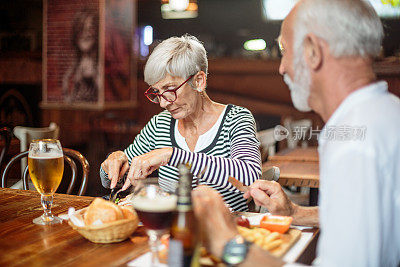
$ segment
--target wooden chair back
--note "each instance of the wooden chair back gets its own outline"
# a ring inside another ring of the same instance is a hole
[[[29,146],[32,140],[39,139],[59,139],[59,126],[55,123],[51,121],[49,127],[37,128],[33,127],[15,126],[13,132],[15,137],[17,137],[20,141],[20,150],[21,152],[29,150]],[[21,158],[21,175],[28,164],[25,158]]]
[[[66,194],[72,194],[77,178],[78,171],[77,166],[75,162],[77,162],[81,165],[82,169],[82,175],[81,184],[79,188],[78,195],[83,195],[86,191],[87,186],[88,182],[88,178],[90,167],[88,162],[84,156],[79,152],[73,149],[63,148],[64,160],[67,162],[71,169],[71,178]],[[14,163],[23,158],[27,158],[29,151],[25,151],[18,154],[11,159],[6,166],[3,173],[2,178],[2,187],[6,187],[7,185],[8,174],[10,170]],[[28,176],[29,176],[28,166],[27,165],[23,172],[22,176],[23,184],[23,190],[29,190]]]
[[[4,141],[4,145],[1,149],[0,156],[0,168],[1,168],[3,160],[7,153],[11,144],[12,134],[11,130],[7,127],[3,127],[1,128],[0,129],[0,135]]]
[[[289,133],[287,139],[288,148],[293,148],[297,147],[299,142],[300,142],[301,147],[308,147],[308,139],[310,139],[310,130],[312,127],[312,119],[293,120],[290,118],[286,118],[284,121],[284,126],[288,131]]]

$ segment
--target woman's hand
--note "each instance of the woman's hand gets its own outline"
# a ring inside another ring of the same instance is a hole
[[[143,179],[145,178],[161,166],[167,165],[171,157],[173,151],[173,147],[167,147],[165,148],[157,149],[149,152],[145,154],[135,157],[132,159],[127,178],[123,187],[122,190],[124,190],[128,188],[130,184],[134,184],[136,179]]]
[[[129,168],[128,158],[127,157],[123,151],[118,151],[111,153],[108,157],[101,165],[102,169],[108,174],[108,178],[109,180],[110,178],[111,182],[110,188],[112,189],[116,186],[117,182],[121,179]]]

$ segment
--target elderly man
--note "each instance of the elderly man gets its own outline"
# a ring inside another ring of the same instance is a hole
[[[371,6],[362,0],[303,0],[298,3],[283,22],[279,39],[282,51],[282,59],[279,71],[290,88],[292,100],[296,108],[302,111],[314,110],[322,117],[326,124],[319,138],[320,172],[320,207],[300,207],[290,201],[277,183],[256,180],[246,197],[252,196],[257,204],[267,207],[272,213],[293,216],[295,224],[320,225],[321,233],[318,252],[323,266],[399,266],[400,257],[400,100],[388,92],[386,82],[376,80],[372,67],[373,57],[379,53],[383,32],[381,22]],[[284,263],[253,245],[248,245],[239,238],[234,224],[217,193],[208,188],[203,187],[193,193],[196,214],[206,235],[206,243],[211,252],[221,257],[229,264],[242,264],[246,266],[284,265]],[[341,129],[348,129],[357,135],[331,135]],[[206,209],[212,205],[214,209]],[[236,254],[231,252],[236,248]]]

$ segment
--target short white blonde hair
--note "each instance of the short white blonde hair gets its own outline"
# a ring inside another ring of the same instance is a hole
[[[165,40],[158,45],[151,54],[148,59],[144,69],[144,80],[147,84],[152,85],[164,78],[168,74],[175,77],[179,77],[186,79],[190,76],[195,74],[200,71],[203,71],[207,76],[208,64],[206,51],[203,45],[196,37],[187,34],[180,37],[171,37]]]

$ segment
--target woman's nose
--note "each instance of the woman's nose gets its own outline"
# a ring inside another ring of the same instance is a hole
[[[170,103],[170,102],[166,100],[162,97],[160,97],[159,100],[160,107],[165,109]]]

